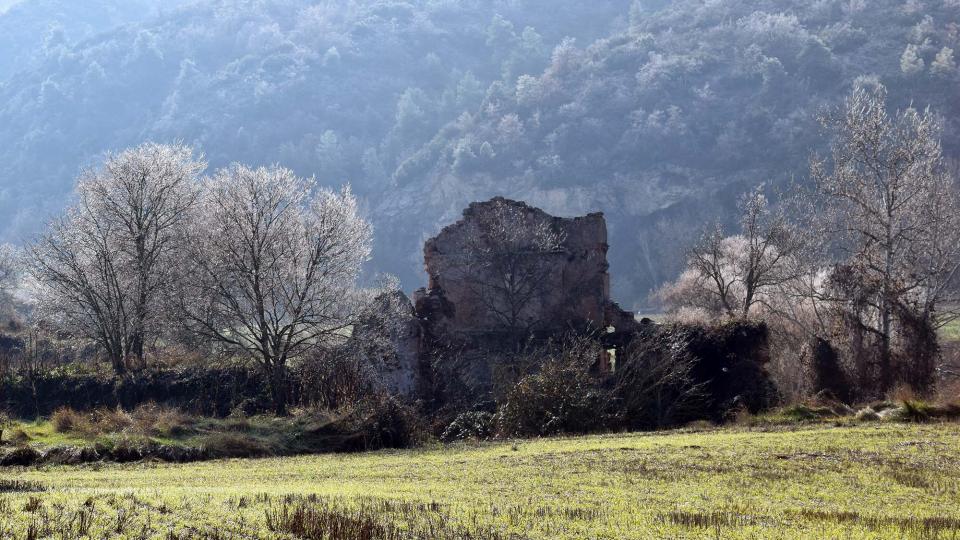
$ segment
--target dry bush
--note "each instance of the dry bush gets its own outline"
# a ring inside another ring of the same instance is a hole
[[[448,425],[441,436],[442,442],[450,442],[466,440],[485,440],[490,438],[494,435],[495,422],[495,418],[493,414],[483,411],[469,411],[459,414],[456,419]]]
[[[135,426],[135,421],[131,414],[118,407],[114,409],[101,408],[94,411],[90,416],[91,421],[90,424],[92,434],[99,435],[111,433],[119,433],[129,430]]]
[[[626,347],[622,349],[618,363],[622,365],[614,375],[609,403],[617,426],[629,429],[654,429],[682,424],[707,417],[705,407],[708,403],[704,384],[698,383],[693,376],[695,363],[683,338],[677,334],[665,333],[654,339],[638,336]]]
[[[900,383],[889,392],[887,396],[888,400],[898,402],[913,402],[918,401],[920,397],[915,389],[908,384]]]
[[[936,402],[945,405],[953,404],[960,405],[960,379],[955,379],[948,382],[945,382],[940,385],[936,394]]]
[[[88,413],[80,413],[69,407],[62,407],[56,410],[50,418],[56,432],[78,434],[87,438],[94,438],[108,434],[125,433],[159,437],[168,437],[181,435],[189,431],[194,422],[193,418],[182,413],[177,409],[158,405],[154,403],[148,403],[139,406],[130,413],[118,407],[114,409],[100,408]]]
[[[203,438],[201,443],[204,450],[211,456],[221,458],[251,458],[268,456],[275,454],[272,450],[260,441],[248,435],[237,433],[216,433]]]
[[[173,407],[166,407],[152,402],[140,405],[131,413],[135,430],[142,434],[150,436],[168,437],[182,435],[188,432],[195,422],[194,418]]]
[[[364,363],[342,349],[332,350],[316,350],[298,366],[301,401],[304,405],[333,409],[352,405],[362,400],[371,393],[370,373],[365,369]]]
[[[386,394],[372,395],[361,405],[357,406],[352,414],[348,415],[340,429],[343,433],[352,434],[353,442],[342,449],[362,451],[389,448],[411,448],[425,440],[426,427],[416,409]]]
[[[60,407],[51,415],[51,421],[55,431],[59,433],[68,433],[72,432],[80,426],[85,420],[80,413],[69,407]]]
[[[11,425],[12,425],[12,420],[4,411],[0,411],[0,444],[4,443],[3,442],[3,437],[5,429]]]
[[[602,429],[604,425],[601,413],[603,398],[596,381],[590,372],[600,355],[599,345],[585,339],[549,346],[532,355],[540,356],[539,367],[535,373],[524,376],[508,390],[501,401],[497,415],[498,433],[503,436],[543,436],[561,433],[583,433]]]

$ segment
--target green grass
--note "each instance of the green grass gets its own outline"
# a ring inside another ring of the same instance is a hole
[[[46,447],[62,445],[82,445],[90,442],[75,434],[58,433],[54,428],[51,422],[44,420],[38,420],[29,422],[18,422],[5,429],[3,440],[8,442],[12,437],[15,430],[22,430],[29,438],[28,443],[33,446]]]
[[[956,319],[948,323],[939,329],[939,334],[941,339],[946,342],[955,342],[960,341],[960,319]]]
[[[15,421],[4,429],[0,444],[12,445],[28,445],[40,451],[59,446],[75,447],[114,446],[117,442],[134,440],[138,443],[198,448],[227,443],[218,443],[224,435],[234,439],[241,439],[245,446],[254,446],[260,450],[255,455],[283,455],[316,453],[331,436],[324,437],[324,428],[328,428],[336,419],[336,415],[316,413],[282,418],[270,416],[258,416],[240,419],[217,419],[185,416],[168,432],[151,425],[132,424],[117,430],[103,430],[101,425],[89,431],[77,430],[57,431],[53,420]],[[4,453],[0,445],[0,456]]]
[[[960,538],[960,431],[955,424],[879,424],[844,427],[817,425],[761,431],[738,429],[554,439],[365,454],[220,461],[178,466],[150,464],[0,470],[0,478],[17,480],[7,492],[0,481],[0,538],[50,537],[73,538],[84,531],[92,537],[159,538],[529,538],[546,539],[605,538],[777,538],[781,539]]]

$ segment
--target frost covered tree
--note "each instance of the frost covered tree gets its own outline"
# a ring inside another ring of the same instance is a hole
[[[710,228],[688,253],[686,269],[678,281],[661,289],[659,296],[672,310],[699,309],[705,311],[708,316],[747,317],[754,314],[758,306],[768,302],[768,297],[774,289],[798,276],[801,271],[797,260],[805,248],[805,239],[791,224],[783,211],[771,209],[761,186],[742,197],[739,207],[741,212],[740,234],[727,236],[720,225]]]
[[[17,249],[13,246],[9,244],[0,244],[0,302],[2,302],[12,291],[15,288],[19,278],[19,270]]]
[[[930,67],[932,73],[942,77],[951,77],[956,73],[957,68],[953,49],[944,46],[936,56]]]
[[[148,143],[107,157],[102,166],[85,172],[76,186],[75,201],[62,216],[52,221],[47,230],[30,248],[31,271],[40,286],[41,313],[60,324],[66,330],[99,343],[116,372],[124,372],[136,362],[142,364],[147,343],[161,334],[170,321],[167,302],[178,278],[184,237],[190,210],[197,200],[198,177],[206,167],[203,161],[187,146]]]
[[[956,277],[960,263],[960,204],[953,180],[945,170],[940,143],[941,123],[929,110],[921,112],[911,108],[889,116],[886,107],[886,89],[880,84],[858,84],[841,110],[820,119],[836,135],[829,159],[814,158],[810,172],[821,198],[825,227],[823,234],[837,238],[842,265],[834,275],[846,296],[835,299],[855,307],[857,330],[874,337],[878,344],[879,390],[886,391],[894,384],[893,339],[904,336],[908,323],[931,329],[953,317],[951,310],[942,311],[957,299]]]
[[[370,256],[372,228],[360,215],[356,200],[348,188],[338,193],[317,187],[313,181],[297,177],[292,171],[279,167],[253,169],[237,164],[218,172],[209,182],[197,214],[190,245],[189,266],[193,279],[187,282],[182,309],[188,325],[202,335],[252,356],[262,367],[269,380],[276,414],[287,414],[287,364],[311,350],[345,338],[355,317],[354,286],[362,265]]]
[[[22,269],[20,253],[17,248],[9,244],[0,244],[0,317],[13,316],[15,312],[13,294],[20,282]]]
[[[922,72],[925,67],[925,63],[923,59],[920,55],[918,47],[914,44],[909,44],[905,49],[901,57],[900,64],[902,72],[907,75],[916,75]]]

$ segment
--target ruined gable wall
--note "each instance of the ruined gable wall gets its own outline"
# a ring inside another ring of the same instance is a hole
[[[547,225],[562,235],[560,250],[542,255],[551,270],[545,278],[548,282],[544,294],[538,295],[531,308],[542,316],[541,330],[563,330],[572,327],[592,326],[597,329],[604,325],[610,300],[608,266],[606,259],[607,233],[604,217],[600,213],[576,218],[558,218],[520,202],[495,199],[481,203],[473,203],[464,211],[463,219],[443,229],[437,236],[426,243],[424,251],[425,267],[429,277],[429,287],[418,294],[418,309],[440,333],[457,332],[462,333],[481,332],[496,325],[487,308],[471,288],[452,276],[450,257],[461,257],[468,243],[472,220],[482,219],[498,203],[506,203],[523,212],[533,221]]]

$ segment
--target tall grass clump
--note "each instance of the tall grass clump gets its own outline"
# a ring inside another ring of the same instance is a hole
[[[84,421],[81,414],[69,407],[60,407],[54,411],[51,417],[51,422],[56,433],[70,433],[77,429]]]

